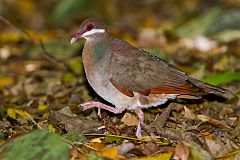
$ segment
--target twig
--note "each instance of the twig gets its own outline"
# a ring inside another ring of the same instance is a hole
[[[31,120],[34,124],[36,124],[39,129],[44,129],[37,123],[36,122],[25,110],[24,112]]]
[[[144,142],[148,142],[153,140],[150,138],[144,138],[140,139],[131,137],[124,136],[120,136],[108,134],[100,134],[94,133],[92,134],[84,134],[84,136],[97,136],[104,137],[108,136],[109,137],[113,137],[125,139],[130,140]],[[155,144],[162,145],[169,145],[169,143],[159,142],[160,141],[154,143],[157,143]],[[160,137],[155,137],[158,138]]]
[[[97,149],[87,144],[80,142],[73,142],[74,146],[75,144],[82,145],[95,151],[99,151]]]

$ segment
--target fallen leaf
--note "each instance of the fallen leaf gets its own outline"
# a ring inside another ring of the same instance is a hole
[[[114,159],[122,157],[123,156],[119,156],[118,153],[118,147],[112,147],[114,148],[105,149],[101,151],[96,152],[96,155],[109,158],[113,158]]]
[[[18,118],[15,116],[19,115],[23,118],[26,119],[30,119],[30,117],[22,110],[14,108],[8,108],[7,111],[8,116],[14,119]]]
[[[180,139],[175,149],[174,159],[179,160],[188,160],[189,154],[190,153],[189,148],[184,144],[185,143],[181,140]]]
[[[184,107],[184,117],[188,119],[195,119],[195,117],[196,117],[194,113],[185,106]]]
[[[186,143],[187,147],[188,146],[190,150],[190,154],[192,158],[192,160],[201,160],[199,159],[206,160],[213,160],[214,158],[213,156],[197,144],[192,142],[193,143]]]
[[[62,135],[63,138],[69,141],[74,142],[82,142],[86,141],[86,138],[83,134],[79,133],[75,133],[71,132],[73,133],[69,133]]]
[[[80,155],[80,154],[76,148],[72,148],[70,151],[71,159],[76,160],[74,159],[79,159]]]
[[[150,157],[146,157],[134,159],[137,160],[170,160],[173,154],[172,152],[167,152],[169,153],[163,153],[156,156]]]
[[[38,107],[39,110],[45,110],[49,107],[48,106],[43,104],[39,104]]]
[[[7,76],[5,77],[0,77],[0,89],[2,89],[8,85],[10,85],[14,83],[14,81],[13,77]]]
[[[121,118],[121,122],[122,122],[128,126],[134,126],[138,125],[138,118],[134,115],[129,113],[125,113],[122,119]]]
[[[213,140],[206,139],[206,142],[210,151],[213,156],[217,157],[224,156],[226,152],[226,149],[222,147],[225,147],[223,146],[222,145],[217,143],[217,141]]]
[[[0,147],[0,153],[5,155],[2,159],[7,160],[11,160],[15,159],[22,160],[30,160],[37,159],[41,160],[45,159],[58,160],[64,160],[69,159],[69,148],[68,144],[64,141],[58,135],[42,130],[36,130],[23,136],[17,138],[4,144]]]
[[[110,143],[112,142],[116,142],[116,144],[119,144],[122,139],[122,138],[117,136],[111,135],[107,135],[105,139],[106,142],[110,142]]]

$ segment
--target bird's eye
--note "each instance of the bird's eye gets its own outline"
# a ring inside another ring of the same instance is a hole
[[[93,29],[94,25],[93,27],[93,24],[88,24],[87,27],[88,32],[89,31]]]

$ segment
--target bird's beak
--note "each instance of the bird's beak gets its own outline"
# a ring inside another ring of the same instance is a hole
[[[82,35],[80,32],[76,34],[71,38],[70,43],[72,44],[77,41],[81,38],[82,38],[81,34]]]
[[[76,37],[72,37],[70,41],[71,45],[72,44],[77,41],[77,38]]]

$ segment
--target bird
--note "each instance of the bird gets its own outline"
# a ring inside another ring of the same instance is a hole
[[[177,98],[190,99],[201,99],[204,95],[213,94],[220,96],[231,93],[228,90],[202,82],[189,76],[185,73],[177,68],[173,65],[146,51],[138,48],[125,41],[115,38],[109,34],[107,24],[102,20],[95,18],[88,18],[82,22],[78,31],[71,39],[71,44],[82,38],[86,40],[82,52],[82,59],[86,76],[89,83],[96,93],[105,100],[110,103],[110,105],[95,101],[86,102],[82,104],[83,110],[94,108],[98,108],[98,114],[100,117],[100,109],[104,109],[116,114],[122,113],[125,110],[133,111],[137,114],[139,119],[136,132],[136,137],[140,138],[142,129],[141,124],[145,118],[142,109],[159,106],[169,101]]]

